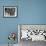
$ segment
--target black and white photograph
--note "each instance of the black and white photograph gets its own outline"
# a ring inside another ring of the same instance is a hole
[[[4,17],[16,17],[17,15],[17,7],[13,6],[4,6]]]
[[[46,25],[41,25],[37,24],[39,25],[35,24],[37,25],[33,24],[19,24],[18,27],[18,41],[20,46],[33,46],[31,45],[35,46],[34,45],[36,46],[37,44],[40,45],[42,44],[42,46],[44,41],[46,44]]]
[[[25,40],[38,41],[46,41],[46,25],[28,25],[24,24],[26,25],[22,25],[20,26],[19,24],[20,30],[19,29],[20,33],[20,39],[23,40],[21,39]]]

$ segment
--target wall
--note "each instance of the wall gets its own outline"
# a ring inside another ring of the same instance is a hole
[[[18,6],[19,4],[19,9],[18,7],[19,11],[19,19],[20,17],[19,21],[20,19],[19,23],[24,24],[46,24],[46,20],[45,22],[46,16],[46,0],[20,0]]]
[[[17,25],[20,24],[46,24],[46,0],[0,0],[0,44],[7,44],[8,42],[7,35],[8,37],[9,32],[12,32],[10,31],[15,32],[16,32],[17,35],[18,30],[17,29]],[[17,6],[18,10],[18,16],[15,18],[3,18],[3,6]],[[16,42],[17,43],[18,43],[17,39]]]
[[[16,36],[18,34],[17,31],[18,33],[17,28],[18,18],[17,17],[15,18],[4,18],[3,15],[3,6],[16,6],[16,8],[18,4],[17,3],[18,0],[8,0],[10,1],[6,0],[0,0],[0,44],[7,44],[9,42],[8,38],[8,34],[11,32],[16,32]],[[18,42],[17,38],[18,39],[17,37],[15,43],[19,43]]]

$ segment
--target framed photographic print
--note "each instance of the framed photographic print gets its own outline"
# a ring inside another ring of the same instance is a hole
[[[16,17],[17,15],[17,7],[15,6],[4,6],[4,17]]]
[[[46,25],[44,24],[19,24],[18,27],[18,41],[21,42],[22,40],[26,40],[37,41],[46,41]]]

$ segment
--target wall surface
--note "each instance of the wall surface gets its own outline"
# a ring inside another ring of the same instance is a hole
[[[18,18],[17,17],[15,18],[4,18],[3,15],[3,6],[16,6],[16,8],[18,4],[17,3],[18,0],[0,0],[0,44],[7,44],[9,42],[8,37],[9,33],[12,32],[16,32],[16,35],[18,34],[17,31],[18,32],[17,28]],[[18,42],[17,38],[18,39],[17,37],[15,43],[19,43]]]
[[[18,10],[19,8],[18,14],[20,19],[18,20],[20,20],[19,23],[24,24],[46,24],[46,0],[22,0],[18,1],[18,6],[19,4]]]
[[[16,32],[17,35],[18,30],[17,25],[20,24],[46,24],[46,0],[0,0],[0,44],[7,44],[8,43],[8,39],[7,39],[9,32]],[[15,18],[3,18],[3,6],[17,6],[18,10],[18,16]],[[17,39],[18,39],[17,37],[16,42],[17,43],[18,43]]]

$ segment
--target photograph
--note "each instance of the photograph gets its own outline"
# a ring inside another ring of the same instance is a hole
[[[13,6],[4,6],[4,17],[16,17],[17,15],[17,7]]]
[[[20,42],[21,40],[25,40],[38,41],[46,41],[46,25],[35,25],[27,24],[29,25],[25,24],[20,25],[22,24],[20,24],[18,28],[18,29],[20,32]],[[20,28],[20,29],[19,30],[19,28]],[[18,33],[19,33],[19,32],[18,31]]]

